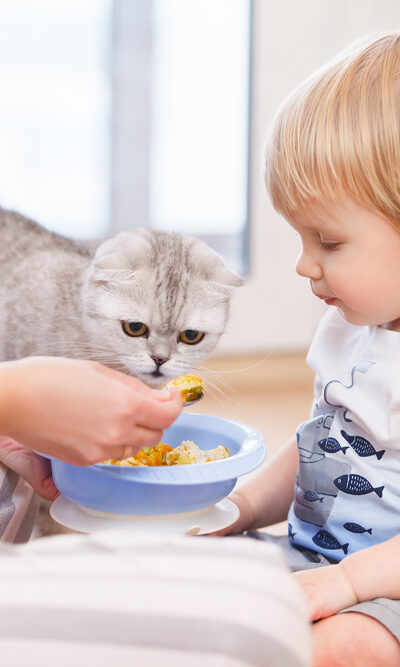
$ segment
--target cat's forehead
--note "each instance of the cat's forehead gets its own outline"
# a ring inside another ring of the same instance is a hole
[[[186,281],[179,283],[175,286],[171,283],[161,285],[154,280],[153,286],[147,282],[147,289],[142,291],[143,298],[142,309],[146,312],[147,318],[162,334],[171,329],[198,325],[204,320],[204,316],[213,302],[212,294],[207,296],[205,286],[199,283],[195,286]]]
[[[142,321],[153,330],[162,335],[183,330],[187,328],[206,330],[212,330],[221,313],[225,310],[220,298],[207,288],[207,284],[205,280],[192,283],[188,280],[182,281],[175,285],[171,282],[164,283],[160,282],[156,273],[139,272],[136,276],[134,284],[121,284],[119,294],[114,293],[113,298],[114,306],[118,301],[119,318],[131,321]]]
[[[222,324],[226,319],[231,287],[240,284],[240,278],[228,270],[219,256],[199,240],[180,235],[141,229],[134,232],[124,232],[100,246],[95,258],[94,279],[100,287],[98,309],[107,316],[122,320],[141,321],[163,336],[189,328],[220,332]]]

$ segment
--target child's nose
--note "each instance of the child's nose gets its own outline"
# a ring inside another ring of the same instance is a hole
[[[296,271],[300,276],[317,280],[322,278],[323,274],[322,268],[316,259],[311,253],[303,251],[299,257],[296,263]]]

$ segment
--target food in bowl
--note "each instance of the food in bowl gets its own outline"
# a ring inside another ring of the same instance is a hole
[[[204,389],[204,384],[203,380],[194,375],[183,375],[175,378],[166,384],[166,388],[172,387],[177,389],[180,391],[183,402],[190,402],[198,399],[202,396]]]
[[[229,457],[229,450],[222,445],[210,450],[203,450],[197,444],[192,441],[182,441],[181,445],[174,448],[162,442],[153,447],[143,447],[135,455],[122,460],[117,460],[109,459],[101,463],[124,466],[160,466],[185,465],[199,463],[204,463],[219,460]]]
[[[54,482],[62,495],[77,505],[103,512],[132,515],[158,515],[195,511],[216,504],[231,493],[239,477],[250,472],[259,466],[265,458],[265,446],[261,434],[250,426],[224,418],[209,415],[183,412],[168,429],[164,431],[163,442],[175,446],[188,439],[205,449],[223,443],[229,450],[229,456],[219,461],[197,465],[129,466],[95,464],[89,466],[73,465],[52,457],[51,463]]]

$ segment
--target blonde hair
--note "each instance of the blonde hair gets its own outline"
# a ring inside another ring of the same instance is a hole
[[[379,213],[400,227],[400,106],[398,86],[400,77],[400,33],[392,33],[370,39],[368,44],[341,55],[294,91],[278,112],[266,156],[266,184],[275,208],[289,219],[299,210],[314,203],[339,203],[346,194],[359,204]]]

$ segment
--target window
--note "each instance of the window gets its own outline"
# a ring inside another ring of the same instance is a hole
[[[117,230],[133,224],[144,224],[158,229],[179,231],[203,237],[227,258],[233,268],[244,270],[248,209],[248,133],[250,86],[250,25],[251,3],[247,0],[154,0],[150,3],[126,0],[119,0],[115,5],[114,143],[114,196],[113,219]]]
[[[250,82],[250,0],[127,0],[35,0],[5,1],[0,4],[0,84],[3,98],[0,113],[0,204],[23,212],[52,229],[72,237],[93,238],[131,227],[146,226],[201,236],[225,256],[233,269],[244,270],[247,229],[248,191],[248,129]]]
[[[0,203],[3,207],[14,208],[58,232],[75,237],[96,237],[106,232],[110,222],[110,157],[111,83],[109,61],[110,29],[113,3],[109,0],[34,0],[6,0],[0,3],[0,88],[3,94],[0,109]]]

